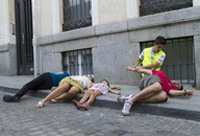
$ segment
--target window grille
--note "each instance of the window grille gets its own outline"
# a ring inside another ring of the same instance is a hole
[[[84,49],[82,50],[76,50],[63,53],[63,62],[64,70],[69,72],[72,75],[93,75],[93,64],[92,60],[93,62],[92,55],[92,49]]]
[[[140,16],[144,16],[154,14],[168,11],[181,9],[184,8],[192,7],[193,5],[193,0],[141,0],[140,12]]]
[[[92,25],[91,8],[91,0],[63,0],[64,8],[64,16],[63,31],[66,31],[79,28],[90,26]]]

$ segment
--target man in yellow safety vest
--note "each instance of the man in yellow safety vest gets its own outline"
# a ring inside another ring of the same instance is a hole
[[[146,73],[147,74],[146,76],[142,75],[143,76],[140,81],[139,84],[141,91],[140,93],[133,95],[123,95],[118,97],[118,101],[121,102],[125,101],[124,106],[122,110],[122,114],[125,115],[129,115],[129,111],[133,103],[132,101],[134,97],[135,98],[144,100],[144,99],[148,98],[148,100],[142,102],[160,102],[167,101],[167,96],[166,92],[162,91],[163,89],[163,85],[162,85],[160,77],[154,75],[153,76],[151,72],[147,73],[149,72]],[[137,60],[133,66],[127,66],[125,69],[129,71],[130,70],[132,69],[136,71],[145,71],[145,69],[156,70],[160,70],[163,63],[165,59],[166,55],[162,50],[163,47],[166,43],[165,37],[159,36],[154,40],[154,46],[149,48],[145,48],[139,56],[138,60]],[[158,88],[158,92],[154,92],[157,90]],[[145,73],[146,72],[139,72],[141,73]],[[142,66],[139,65],[142,63]],[[145,86],[145,88],[142,87]]]
[[[137,67],[139,69],[147,69],[156,70],[160,70],[163,63],[165,59],[166,55],[162,50],[164,45],[166,44],[166,41],[164,37],[160,36],[159,36],[155,39],[154,44],[154,46],[149,48],[145,48],[139,56],[138,60],[137,60],[133,66],[130,67]],[[141,64],[142,64],[142,66],[138,66]]]

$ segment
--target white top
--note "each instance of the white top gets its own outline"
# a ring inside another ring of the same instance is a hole
[[[92,82],[90,80],[87,76],[71,76],[72,79],[76,80],[80,80],[82,85],[83,85],[84,88],[91,87],[92,86]]]

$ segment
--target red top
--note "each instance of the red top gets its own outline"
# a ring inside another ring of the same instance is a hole
[[[170,79],[168,79],[168,78],[164,72],[160,70],[152,70],[152,74],[155,75],[157,75],[160,79],[162,84],[163,90],[163,91],[167,92],[171,90],[177,90],[177,89],[172,83]]]

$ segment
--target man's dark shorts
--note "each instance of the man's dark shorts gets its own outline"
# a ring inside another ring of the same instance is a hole
[[[148,75],[150,76],[146,76],[142,77],[139,83],[139,87],[141,91],[142,90],[147,87],[157,82],[161,84],[162,87],[162,84],[159,77],[155,75]],[[167,98],[162,102],[166,102],[168,100],[168,96]]]
[[[142,77],[139,83],[139,87],[141,91],[142,90],[147,87],[157,82],[161,84],[162,86],[162,84],[159,77],[155,75],[150,75]]]

